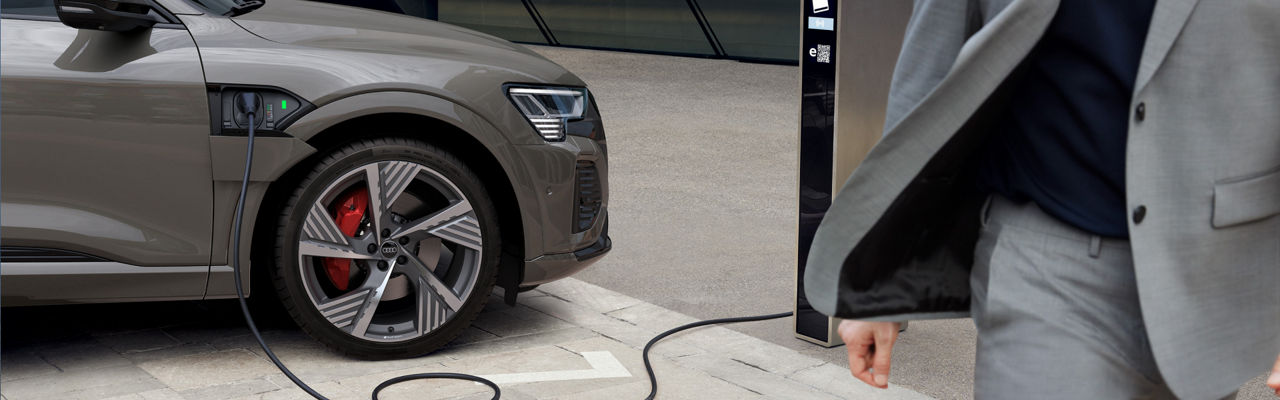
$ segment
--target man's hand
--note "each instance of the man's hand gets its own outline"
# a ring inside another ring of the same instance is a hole
[[[1266,382],[1267,386],[1274,390],[1277,396],[1280,396],[1280,357],[1278,357],[1275,365],[1269,377]],[[842,330],[843,332],[843,326],[841,326]]]
[[[844,320],[839,325],[838,332],[848,349],[849,364],[852,375],[870,385],[880,388],[888,388],[888,376],[890,372],[891,354],[901,324],[894,322],[869,322],[850,320]],[[1274,380],[1280,382],[1280,378],[1273,376]]]

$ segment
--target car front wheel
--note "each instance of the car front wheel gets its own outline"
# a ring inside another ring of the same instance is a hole
[[[279,296],[294,320],[315,339],[344,353],[363,358],[381,359],[415,356],[428,353],[448,343],[467,327],[483,308],[494,285],[500,247],[496,211],[479,178],[463,162],[447,152],[424,142],[401,138],[382,138],[356,141],[324,155],[287,200],[278,227],[273,280]]]

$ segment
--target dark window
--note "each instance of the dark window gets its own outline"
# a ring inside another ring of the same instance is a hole
[[[521,0],[439,0],[440,21],[491,34],[508,40],[531,43],[548,43]],[[411,0],[401,0],[406,2]]]
[[[674,53],[710,55],[715,53],[701,27],[693,15],[686,0],[532,0],[556,40],[562,45],[630,49]]]
[[[714,56],[770,62],[792,62],[797,59],[801,20],[801,3],[787,0],[315,0],[394,12],[439,21],[487,33],[515,42],[626,50],[700,56]],[[210,2],[231,0],[192,0]]]
[[[434,0],[395,0],[394,2],[400,10],[401,13],[412,16],[434,20],[438,19],[438,1]]]
[[[3,0],[0,4],[0,14],[7,16],[29,16],[56,17],[56,14],[53,0]]]
[[[796,60],[801,28],[801,2],[769,0],[697,0],[698,4],[727,56],[733,57],[780,60]]]

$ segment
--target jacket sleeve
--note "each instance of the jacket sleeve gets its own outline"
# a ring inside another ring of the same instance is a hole
[[[976,0],[915,0],[914,10],[906,31],[903,46],[897,62],[892,80],[885,121],[885,134],[889,132],[937,86],[949,72],[965,42],[982,24],[981,12]]]

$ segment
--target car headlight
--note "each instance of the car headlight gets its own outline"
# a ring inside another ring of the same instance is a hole
[[[588,91],[584,88],[550,87],[518,87],[514,86],[507,89],[508,96],[514,104],[545,140],[550,141],[564,141],[567,122],[571,120],[581,119],[586,108]]]

